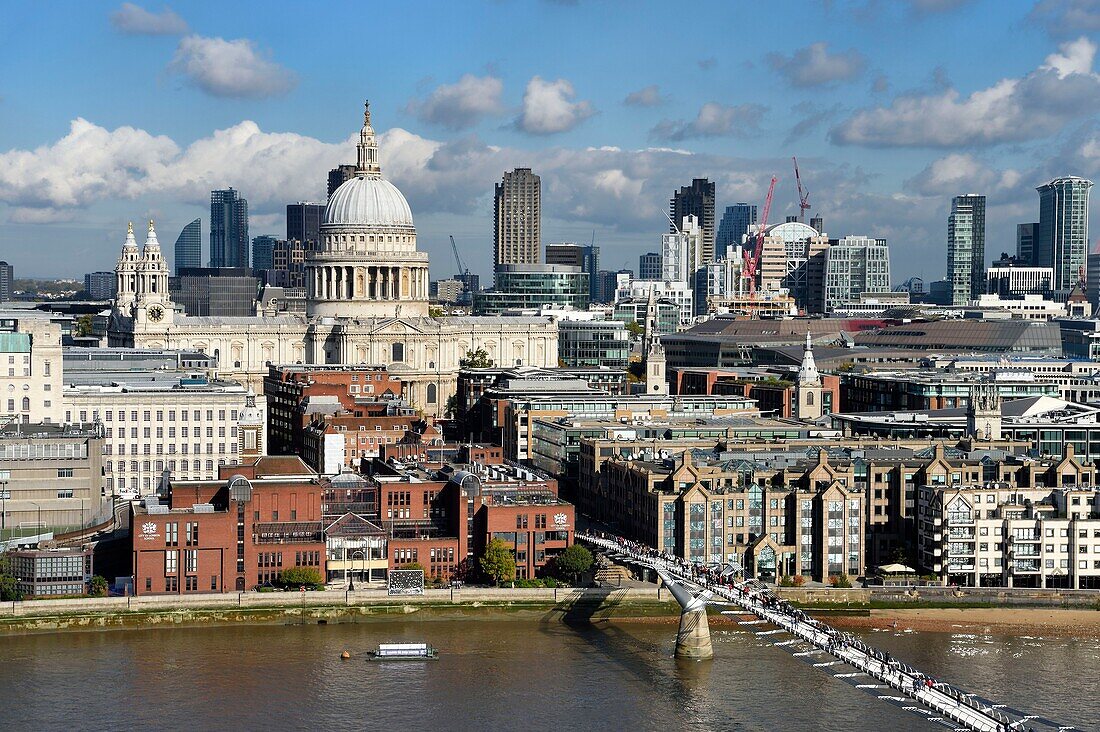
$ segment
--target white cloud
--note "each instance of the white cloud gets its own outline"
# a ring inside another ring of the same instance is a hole
[[[653,84],[628,94],[623,103],[629,106],[648,107],[659,106],[665,103],[666,99],[661,94],[658,85]]]
[[[905,182],[906,189],[924,196],[944,198],[971,192],[989,195],[1016,189],[1021,182],[1022,176],[1018,171],[1012,170],[997,171],[970,154],[950,154],[934,161],[918,174]]]
[[[715,102],[708,102],[701,107],[695,119],[690,121],[676,120],[662,120],[651,131],[652,137],[673,141],[680,141],[692,138],[727,136],[747,136],[759,132],[759,124],[768,108],[756,104],[726,105]]]
[[[187,77],[190,82],[212,96],[239,98],[263,98],[288,92],[297,83],[294,74],[264,56],[250,39],[226,40],[222,38],[191,35],[182,39],[171,63],[168,68]]]
[[[569,131],[596,112],[588,101],[573,102],[576,95],[572,84],[564,79],[548,81],[534,75],[528,83],[523,100],[522,112],[516,122],[517,128],[530,134],[546,135]]]
[[[789,57],[776,53],[768,54],[767,59],[770,66],[786,79],[788,83],[795,87],[814,87],[849,80],[861,74],[866,65],[866,58],[854,49],[836,53],[829,53],[827,43],[818,42],[797,50]]]
[[[125,2],[110,16],[111,24],[118,30],[124,33],[138,35],[182,35],[188,31],[188,24],[166,5],[160,13],[151,12],[133,3]]]
[[[475,125],[484,117],[498,115],[503,112],[501,97],[503,86],[502,80],[493,76],[478,77],[471,74],[465,74],[454,84],[438,86],[424,101],[411,100],[406,109],[423,121],[453,130],[464,129]]]
[[[1021,78],[1008,78],[964,97],[953,86],[933,94],[912,93],[897,97],[890,106],[860,110],[831,130],[830,138],[834,143],[882,147],[957,147],[994,144],[1041,138],[1060,132],[1068,122],[1093,113],[1100,100],[1100,76],[1091,71],[1097,44],[1083,37],[1064,44],[1034,71]]]

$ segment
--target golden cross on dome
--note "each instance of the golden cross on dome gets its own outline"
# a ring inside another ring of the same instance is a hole
[[[154,230],[154,223],[152,219],[150,219],[148,223],[148,231],[151,232]]]
[[[128,223],[128,234],[133,234],[133,222],[131,221],[129,222]]]

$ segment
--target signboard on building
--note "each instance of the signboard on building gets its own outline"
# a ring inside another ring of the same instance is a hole
[[[413,570],[401,569],[390,569],[387,576],[387,591],[390,596],[424,595],[424,571],[420,569]]]

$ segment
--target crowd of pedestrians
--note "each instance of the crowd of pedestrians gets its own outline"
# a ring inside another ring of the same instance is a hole
[[[663,569],[681,579],[700,585],[766,619],[793,634],[811,642],[837,657],[884,681],[897,690],[917,698],[934,690],[950,698],[959,706],[966,706],[999,719],[998,732],[1024,729],[1019,722],[1014,722],[1001,712],[980,704],[973,696],[929,676],[893,658],[890,653],[874,648],[856,637],[838,630],[811,617],[805,612],[777,595],[765,584],[756,580],[737,580],[738,569],[731,564],[716,563],[709,565],[690,561],[623,537],[597,533],[596,537],[615,543],[622,552],[644,558],[656,568]],[[802,633],[797,632],[796,626],[801,626]]]

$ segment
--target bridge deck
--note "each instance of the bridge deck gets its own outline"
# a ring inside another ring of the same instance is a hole
[[[851,681],[854,676],[865,675],[882,683],[855,685],[911,711],[924,710],[903,705],[912,699],[940,717],[926,715],[928,720],[951,728],[979,732],[1003,732],[1013,730],[1036,730],[1064,732],[1075,729],[1044,718],[1024,713],[965,692],[950,685],[940,682],[851,636],[813,618],[783,602],[760,582],[735,580],[728,571],[691,564],[674,557],[668,557],[638,543],[577,532],[577,538],[640,565],[655,569],[666,582],[670,580],[696,588],[696,593],[707,592],[759,618],[746,624],[764,621],[798,639],[774,644],[790,647],[800,641],[813,649],[794,653],[799,656],[827,654],[836,659],[831,663],[843,663],[857,670],[855,674],[835,674]],[[824,668],[833,665],[828,662],[813,662],[814,667]],[[756,635],[769,635],[775,631],[758,631]]]

